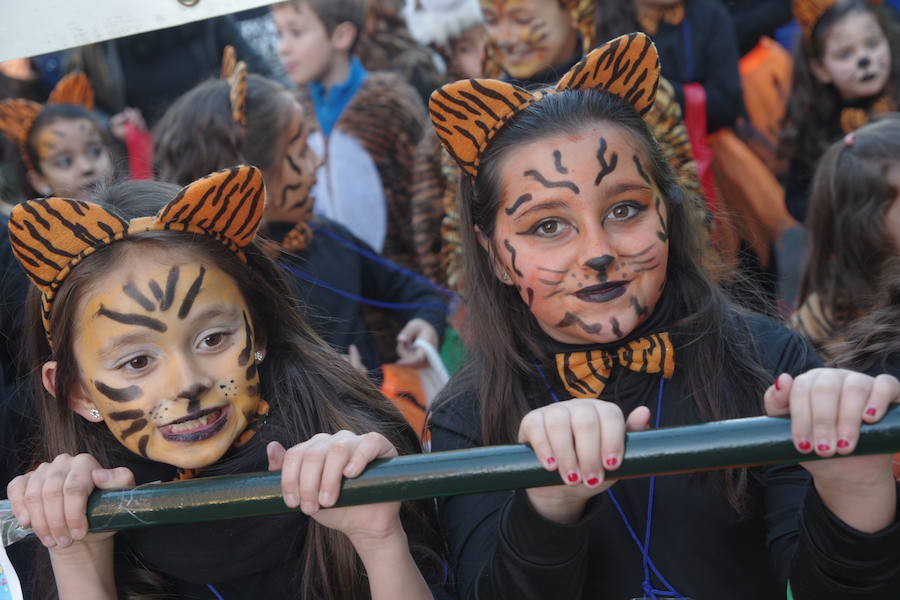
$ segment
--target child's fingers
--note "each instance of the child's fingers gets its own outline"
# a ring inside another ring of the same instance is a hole
[[[37,536],[45,546],[52,547],[56,545],[56,541],[50,532],[44,513],[44,505],[43,488],[45,471],[45,467],[50,467],[46,464],[42,464],[31,475],[28,480],[24,497],[24,502],[27,507],[30,517],[31,526]]]
[[[628,416],[626,420],[626,431],[630,432],[635,431],[642,431],[648,429],[650,424],[651,413],[648,407],[644,406],[639,406],[632,411]]]
[[[889,405],[893,403],[900,403],[900,383],[897,378],[886,374],[881,374],[876,377],[873,383],[869,398],[863,413],[863,420],[869,423],[877,422],[882,418]]]
[[[284,459],[286,452],[285,448],[278,441],[272,441],[266,446],[266,450],[268,462],[268,470],[273,471],[282,470]]]
[[[336,501],[340,492],[340,488],[345,468],[351,460],[359,443],[359,438],[355,435],[348,431],[338,431],[326,444],[326,449],[318,492],[317,501],[324,508],[331,507]]]
[[[544,422],[546,435],[550,445],[552,455],[556,457],[559,464],[560,474],[563,482],[569,485],[577,484],[583,476],[579,471],[573,436],[573,426],[572,419],[566,404],[556,404],[544,409]]]
[[[812,451],[812,425],[811,388],[815,374],[811,372],[797,377],[789,387],[790,393],[790,404],[791,428],[794,444],[798,451],[805,454]],[[782,392],[788,391],[783,388]]]
[[[10,481],[7,487],[7,496],[10,501],[11,507],[17,520],[22,527],[30,527],[30,517],[24,501],[25,491],[30,474],[26,474],[16,477]]]
[[[361,473],[371,461],[377,458],[385,458],[399,455],[393,445],[383,436],[373,432],[361,435],[359,441],[350,460],[345,467],[343,473],[345,477],[356,477]]]
[[[873,381],[870,377],[857,373],[850,373],[844,379],[841,392],[840,404],[837,415],[836,436],[835,444],[837,454],[848,454],[853,451],[858,440],[859,431],[863,416],[872,388]]]
[[[558,461],[554,455],[548,439],[547,440],[543,412],[539,410],[535,410],[530,412],[524,416],[519,426],[518,437],[518,442],[521,443],[529,444],[536,455],[538,459],[547,470],[552,471],[558,468]]]
[[[815,374],[810,390],[810,402],[812,425],[812,441],[816,454],[822,457],[829,457],[834,455],[837,432],[836,427],[839,407],[842,400],[841,395],[843,382],[841,375],[833,370],[818,370]]]
[[[135,487],[135,481],[134,476],[131,470],[125,467],[119,467],[111,469],[95,469],[90,473],[95,487],[106,490],[127,489]]]
[[[298,483],[299,487],[300,509],[307,514],[311,514],[319,510],[319,496],[323,470],[329,446],[327,434],[317,434],[306,443],[301,464],[299,470],[299,478]]]
[[[770,416],[782,416],[790,414],[790,396],[794,381],[790,374],[782,373],[776,378],[774,383],[767,389],[764,395],[764,404],[766,412]]]
[[[299,476],[305,444],[300,444],[284,452],[281,461],[281,488],[285,503],[290,508],[295,508],[300,504],[299,495]]]
[[[620,466],[624,452],[625,421],[620,409],[615,405],[608,403],[603,403],[598,406],[601,416],[602,443],[600,449],[603,462],[603,469],[607,471],[613,471]]]
[[[69,472],[60,468],[58,464],[53,464],[51,469],[46,474],[42,488],[43,510],[45,520],[49,535],[53,537],[57,544],[64,547],[70,545],[69,530],[66,522],[65,505],[66,495],[79,493],[79,486],[69,491],[65,487]]]
[[[603,471],[600,452],[602,431],[600,410],[592,404],[580,403],[570,407],[569,411],[573,441],[577,464],[575,469],[581,477],[583,482],[590,487],[595,487],[603,481]]]

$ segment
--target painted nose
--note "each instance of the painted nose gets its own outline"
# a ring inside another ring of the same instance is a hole
[[[858,62],[859,69],[860,68],[864,68],[868,67],[871,63],[871,59],[867,56],[863,56],[865,57],[860,58]]]
[[[592,269],[600,273],[605,273],[614,260],[613,256],[607,254],[602,256],[591,258],[584,263],[585,267]]]
[[[197,383],[178,393],[177,397],[180,399],[188,399],[188,413],[192,413],[199,409],[200,399],[210,389],[210,385],[205,385],[201,383]]]

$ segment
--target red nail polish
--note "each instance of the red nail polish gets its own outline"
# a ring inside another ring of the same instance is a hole
[[[586,481],[587,485],[591,486],[595,486],[599,484],[599,479],[596,477],[592,477]]]
[[[574,472],[570,472],[567,476],[568,481],[573,483],[578,481],[579,475],[578,477],[578,473],[573,471]]]
[[[819,443],[817,446],[817,450],[820,452],[826,452],[830,451],[830,445],[825,443]]]
[[[549,456],[548,458],[547,456],[546,462],[547,464],[552,466],[553,465],[557,462],[556,461],[555,457],[551,456]]]
[[[803,440],[797,443],[798,447],[801,451],[807,451],[811,449],[811,444],[808,440]]]
[[[781,390],[780,379],[780,375],[777,377],[776,378],[774,384],[776,390],[779,391]]]
[[[613,456],[608,458],[607,457],[606,464],[608,467],[614,467],[618,464],[618,460],[617,457]]]
[[[837,447],[840,448],[845,448],[849,447],[850,444],[848,440],[844,439],[839,439],[837,442]]]
[[[877,409],[873,407],[869,407],[871,408],[866,409],[865,414],[869,416],[875,416],[877,413]]]

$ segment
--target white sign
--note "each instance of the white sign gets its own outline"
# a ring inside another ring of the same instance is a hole
[[[149,31],[161,29],[272,4],[274,0],[1,0],[0,8],[0,61],[38,55]]]

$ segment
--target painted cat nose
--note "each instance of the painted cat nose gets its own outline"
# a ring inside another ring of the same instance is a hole
[[[610,255],[603,255],[603,256],[591,258],[584,263],[584,266],[602,273],[606,271],[614,260],[614,257]]]
[[[859,68],[864,68],[868,67],[871,63],[871,59],[867,56],[866,56],[859,59],[858,64]]]

